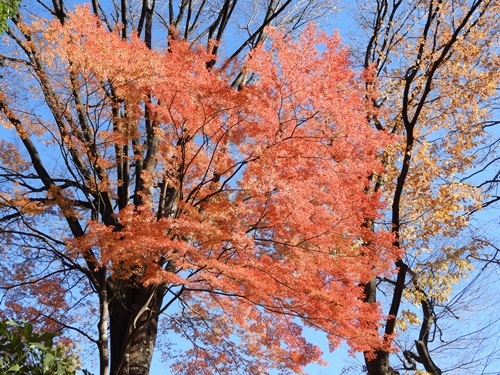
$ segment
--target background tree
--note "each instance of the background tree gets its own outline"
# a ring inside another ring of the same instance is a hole
[[[498,43],[493,37],[498,29],[498,3],[493,1],[377,1],[361,3],[356,11],[361,27],[366,31],[367,39],[358,40],[358,56],[363,66],[375,68],[381,95],[374,105],[385,109],[370,118],[372,123],[379,130],[401,135],[403,142],[387,151],[384,160],[389,172],[381,179],[374,180],[374,188],[384,187],[392,209],[388,215],[388,226],[396,236],[395,245],[405,249],[405,256],[395,264],[398,270],[396,278],[375,278],[366,287],[366,299],[374,302],[378,297],[387,302],[387,315],[384,332],[389,337],[411,325],[419,327],[414,333],[413,339],[397,340],[396,344],[400,349],[399,360],[392,361],[389,351],[378,352],[376,358],[366,355],[366,366],[369,374],[394,374],[400,371],[425,370],[433,375],[441,374],[446,369],[431,355],[431,349],[439,348],[438,331],[443,344],[447,340],[441,330],[447,320],[461,315],[452,294],[454,284],[458,284],[473,268],[471,263],[481,252],[485,242],[478,239],[478,232],[469,235],[471,213],[477,211],[484,199],[478,186],[463,177],[481,161],[481,143],[486,139],[485,125],[490,123],[499,77]]]
[[[19,0],[3,0],[1,1],[0,2],[0,34],[4,32],[6,29],[8,25],[7,24],[8,20],[16,14],[19,3]]]
[[[349,56],[336,35],[330,38],[308,27],[294,43],[286,34],[299,24],[287,21],[295,14],[302,20],[312,16],[302,4],[274,4],[250,36],[226,59],[217,52],[235,3],[227,2],[214,15],[203,10],[210,4],[186,4],[185,29],[173,21],[185,17],[168,8],[168,19],[154,12],[156,2],[144,1],[139,13],[125,1],[109,10],[97,1],[70,14],[62,1],[39,2],[54,18],[50,21],[40,18],[34,4],[24,9],[8,31],[0,107],[3,121],[14,141],[1,141],[1,231],[6,259],[1,265],[4,312],[58,328],[72,329],[98,346],[101,374],[148,374],[161,317],[163,331],[176,333],[190,342],[193,347],[174,360],[175,373],[261,373],[272,367],[284,373],[299,372],[308,363],[320,360],[320,349],[304,340],[299,322],[327,333],[332,349],[345,339],[355,351],[386,350],[376,329],[381,315],[376,304],[363,302],[363,285],[377,274],[389,276],[391,265],[400,254],[392,245],[392,236],[382,230],[373,231],[362,223],[376,221],[381,207],[380,194],[369,191],[369,175],[384,173],[377,156],[392,141],[386,133],[377,133],[367,123],[364,81],[350,69]],[[153,50],[153,17],[178,27],[164,43],[164,50]],[[269,50],[254,44],[265,36],[263,25],[292,25],[275,34]],[[241,63],[235,58],[250,47],[254,49]],[[200,38],[213,39],[201,48]],[[315,45],[324,44],[321,54]]]

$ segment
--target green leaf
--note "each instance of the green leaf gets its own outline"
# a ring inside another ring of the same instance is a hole
[[[20,371],[20,366],[17,364],[16,364],[12,366],[6,371],[9,372],[13,372],[15,373]]]
[[[25,338],[28,342],[32,340],[33,334],[33,327],[30,323],[26,322],[25,324],[24,322],[24,327]]]
[[[11,319],[5,321],[5,325],[20,327],[20,324],[15,321]]]
[[[44,351],[47,350],[47,346],[41,343],[35,342],[34,343],[30,343],[29,347],[32,348],[36,348],[42,350],[40,351]]]
[[[55,356],[50,353],[46,353],[46,354],[43,360],[43,365],[44,371],[46,371],[50,369],[52,367],[56,360]]]

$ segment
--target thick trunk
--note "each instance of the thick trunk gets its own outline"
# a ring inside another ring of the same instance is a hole
[[[110,375],[148,375],[156,340],[158,324],[159,312],[162,304],[165,287],[161,286],[136,286],[130,281],[124,280],[109,283],[110,299],[109,307],[110,313],[110,344],[111,352]]]
[[[390,366],[389,361],[389,353],[380,351],[376,353],[376,357],[370,360],[365,357],[366,368],[369,375],[399,375],[399,372],[395,370]]]

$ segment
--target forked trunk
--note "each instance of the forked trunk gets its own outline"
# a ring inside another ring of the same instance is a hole
[[[399,372],[395,370],[390,366],[389,361],[389,352],[379,351],[375,353],[376,357],[370,360],[365,357],[365,361],[368,375],[399,375]]]
[[[109,283],[110,299],[110,343],[111,352],[110,375],[148,375],[152,359],[157,334],[159,313],[162,303],[165,286],[136,286],[128,279]]]

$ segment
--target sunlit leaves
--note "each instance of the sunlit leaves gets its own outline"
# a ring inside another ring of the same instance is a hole
[[[12,259],[14,272],[23,274],[24,292],[9,301],[12,311],[22,311],[21,300],[28,298],[38,301],[32,315],[40,314],[45,302],[54,314],[72,307],[75,269],[86,277],[103,302],[110,296],[111,324],[119,313],[120,284],[142,291],[165,288],[165,327],[192,342],[192,348],[174,362],[176,373],[236,373],[246,367],[250,373],[261,373],[274,366],[284,373],[300,372],[307,363],[321,360],[319,348],[304,339],[299,323],[326,332],[333,350],[346,340],[355,352],[386,348],[377,331],[381,314],[377,305],[363,302],[363,284],[376,275],[391,275],[391,265],[402,253],[392,246],[393,235],[382,230],[372,231],[365,223],[378,221],[381,208],[380,193],[370,191],[370,175],[385,173],[379,158],[384,149],[395,142],[386,132],[376,132],[365,119],[371,105],[366,100],[364,79],[371,79],[370,72],[354,73],[349,55],[336,34],[330,37],[308,26],[297,41],[271,29],[272,45],[255,49],[239,64],[246,77],[236,90],[232,86],[233,73],[224,66],[206,68],[213,57],[202,48],[172,37],[166,50],[152,51],[133,33],[126,41],[83,7],[72,13],[64,23],[40,21],[19,27],[35,39],[24,47],[31,54],[30,73],[36,76],[41,88],[28,90],[22,95],[43,96],[52,120],[18,99],[20,94],[13,88],[7,104],[23,117],[7,119],[19,134],[49,147],[26,173],[36,182],[21,186],[19,197],[4,205],[7,212],[22,211],[6,228],[10,231],[27,216],[31,222],[28,230],[47,265],[39,272],[34,258],[28,273]],[[56,160],[42,183],[37,176],[46,160]],[[57,293],[50,302],[37,297],[52,286]],[[7,168],[17,158],[15,154],[3,156]],[[24,260],[30,255],[31,246],[21,246]],[[144,307],[133,304],[125,308],[126,314]],[[25,237],[15,233],[16,245]],[[48,227],[46,217],[52,218],[54,227]],[[73,304],[83,309],[79,299]]]

